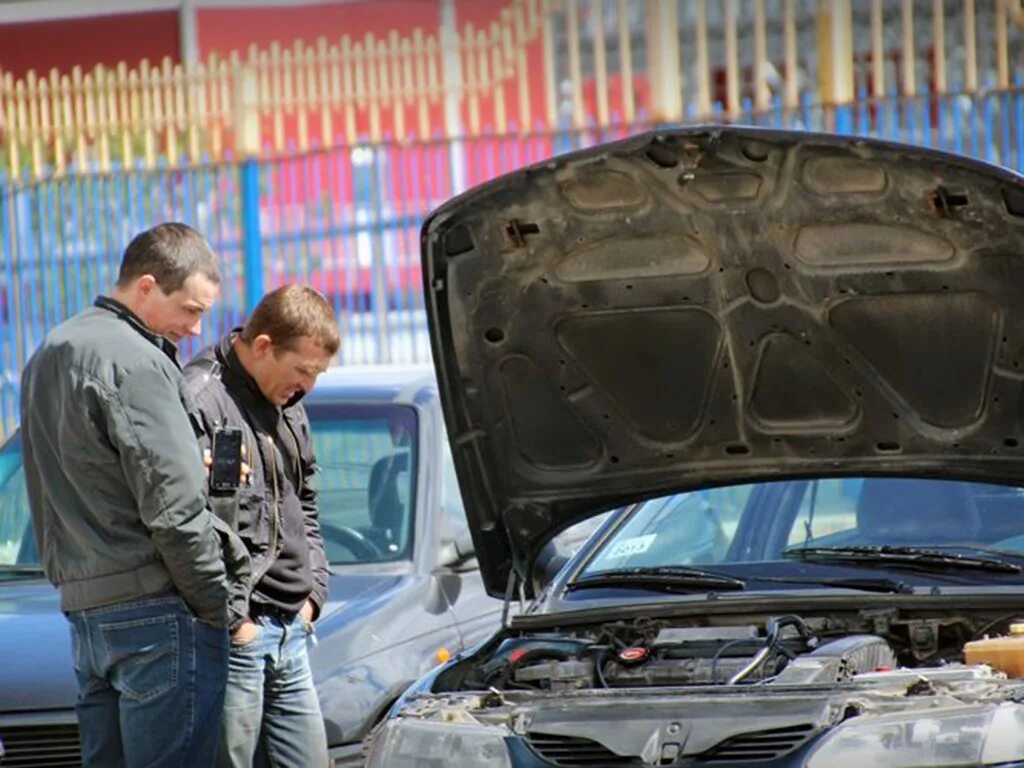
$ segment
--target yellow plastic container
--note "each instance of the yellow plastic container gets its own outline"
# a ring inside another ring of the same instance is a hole
[[[1010,678],[1024,678],[1024,622],[1010,624],[1010,635],[986,638],[964,644],[965,664],[987,664],[1003,672]]]

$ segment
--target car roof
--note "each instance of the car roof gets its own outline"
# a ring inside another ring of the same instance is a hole
[[[436,398],[437,389],[434,369],[429,365],[390,365],[356,366],[347,365],[330,368],[320,377],[313,391],[309,394],[307,402],[311,403],[338,399],[411,404],[421,399],[424,395]]]

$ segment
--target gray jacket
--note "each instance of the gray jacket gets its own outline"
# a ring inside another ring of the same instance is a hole
[[[200,619],[216,626],[226,626],[228,592],[224,552],[228,555],[228,569],[247,569],[247,560],[222,525],[219,532],[204,499],[205,474],[174,345],[149,331],[131,312],[113,300],[101,297],[95,305],[60,325],[49,334],[23,371],[21,391],[21,430],[27,488],[37,544],[45,574],[60,590],[63,611],[74,611],[131,601],[175,588]]]

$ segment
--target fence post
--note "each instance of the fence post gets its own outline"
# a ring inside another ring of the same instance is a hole
[[[264,294],[264,272],[261,248],[259,171],[260,133],[256,75],[251,67],[235,67],[235,146],[243,158],[239,168],[240,203],[243,249],[244,300],[246,315],[251,312]]]
[[[265,292],[264,275],[261,247],[259,173],[259,161],[253,158],[246,158],[240,166],[241,218],[243,234],[243,266],[245,314],[250,314]]]
[[[853,18],[850,0],[818,0],[817,19],[819,78],[819,102],[823,105],[838,106],[850,104],[854,99],[853,44]],[[837,123],[843,113],[836,112]]]
[[[14,325],[15,319],[11,310],[12,288],[11,272],[14,253],[9,247],[11,227],[8,212],[8,198],[10,191],[6,175],[0,170],[0,254],[3,258],[5,278],[0,296],[0,323],[5,331],[0,336],[0,413],[0,435],[5,436],[16,426],[18,407],[16,394],[12,399],[7,382],[20,377],[20,368],[15,352],[14,337]]]
[[[678,11],[675,3],[667,3],[660,0],[648,0],[646,5],[647,19],[647,74],[651,84],[651,107],[652,121],[656,123],[678,123],[683,118],[683,87],[681,74]]]
[[[455,0],[441,0],[441,24],[439,35],[441,41],[445,127],[445,137],[449,143],[450,194],[454,196],[465,191],[467,187],[466,162],[465,146],[462,140],[466,137],[461,115],[462,92],[464,92],[461,62],[461,52],[468,49],[469,41],[461,39],[457,34]],[[431,136],[421,136],[421,140],[427,143]]]
[[[372,146],[371,183],[370,189],[372,208],[371,224],[373,231],[371,238],[372,277],[371,308],[376,322],[377,340],[377,363],[392,363],[388,316],[390,296],[388,276],[388,267],[385,263],[385,246],[384,242],[385,216],[383,201],[383,171],[381,157],[385,148],[378,144]]]

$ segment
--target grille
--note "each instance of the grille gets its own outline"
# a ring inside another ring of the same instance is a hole
[[[701,762],[713,763],[717,762],[742,761],[752,762],[774,760],[795,750],[805,743],[816,731],[815,726],[810,724],[748,733],[725,740],[698,757]]]
[[[25,725],[0,725],[0,740],[4,745],[5,755],[0,761],[3,768],[79,768],[81,764],[78,728],[76,723],[69,724]]]
[[[561,768],[603,768],[607,767],[622,768],[645,765],[636,758],[628,758],[617,755],[595,741],[584,738],[556,735],[529,733],[526,738],[528,743],[535,753],[552,764]]]

